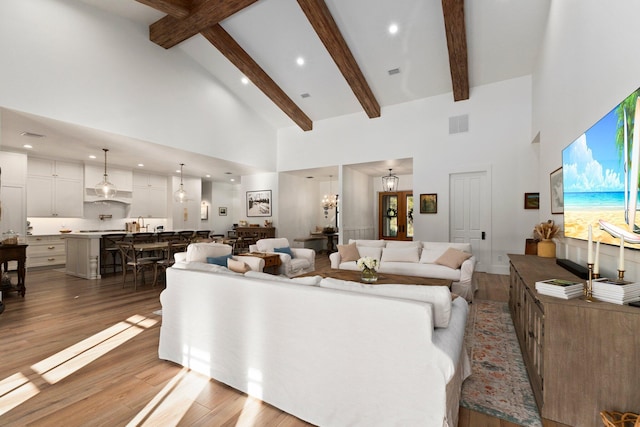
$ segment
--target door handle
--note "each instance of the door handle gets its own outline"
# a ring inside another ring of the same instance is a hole
[[[485,240],[486,236],[486,234],[483,230],[481,233],[481,239],[484,240]]]

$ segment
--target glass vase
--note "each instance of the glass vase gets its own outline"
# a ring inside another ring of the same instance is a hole
[[[378,279],[377,271],[373,269],[365,268],[362,270],[361,279],[362,281],[368,283],[373,283],[377,281]]]

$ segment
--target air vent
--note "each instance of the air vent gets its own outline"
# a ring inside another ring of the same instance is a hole
[[[304,98],[309,98],[310,96],[310,94],[308,93],[305,93],[301,94],[301,97]]]
[[[468,114],[457,116],[449,117],[449,134],[454,134],[467,132],[469,131]]]
[[[388,74],[391,75],[399,74],[400,73],[400,69],[399,68],[396,68],[388,70]]]
[[[44,135],[25,131],[21,133],[21,136],[27,137],[38,138],[42,138],[46,136]]]

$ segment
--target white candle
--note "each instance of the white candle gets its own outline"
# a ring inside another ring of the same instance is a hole
[[[624,271],[624,239],[621,235],[620,240],[620,250],[619,257],[618,270],[620,271]]]
[[[587,249],[588,257],[588,264],[593,264],[593,257],[592,236],[592,227],[590,224],[588,227],[588,245]]]
[[[593,269],[593,273],[595,274],[599,274],[599,254],[600,244],[600,240],[598,240],[596,244],[595,257],[594,265]]]

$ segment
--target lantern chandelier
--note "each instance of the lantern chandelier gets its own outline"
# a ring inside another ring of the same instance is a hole
[[[389,171],[389,175],[385,176],[382,177],[382,179],[383,191],[392,192],[393,192],[397,191],[398,187],[399,180],[398,176],[392,174],[392,170],[390,167]]]
[[[104,173],[102,181],[95,185],[95,191],[97,196],[102,198],[109,199],[115,197],[117,193],[117,189],[115,185],[109,181],[107,171],[107,153],[109,150],[103,148],[104,154]]]
[[[182,162],[180,165],[180,183],[179,188],[178,190],[174,192],[174,199],[176,202],[183,203],[187,201],[187,193],[184,189],[183,180],[183,168],[184,164]]]

